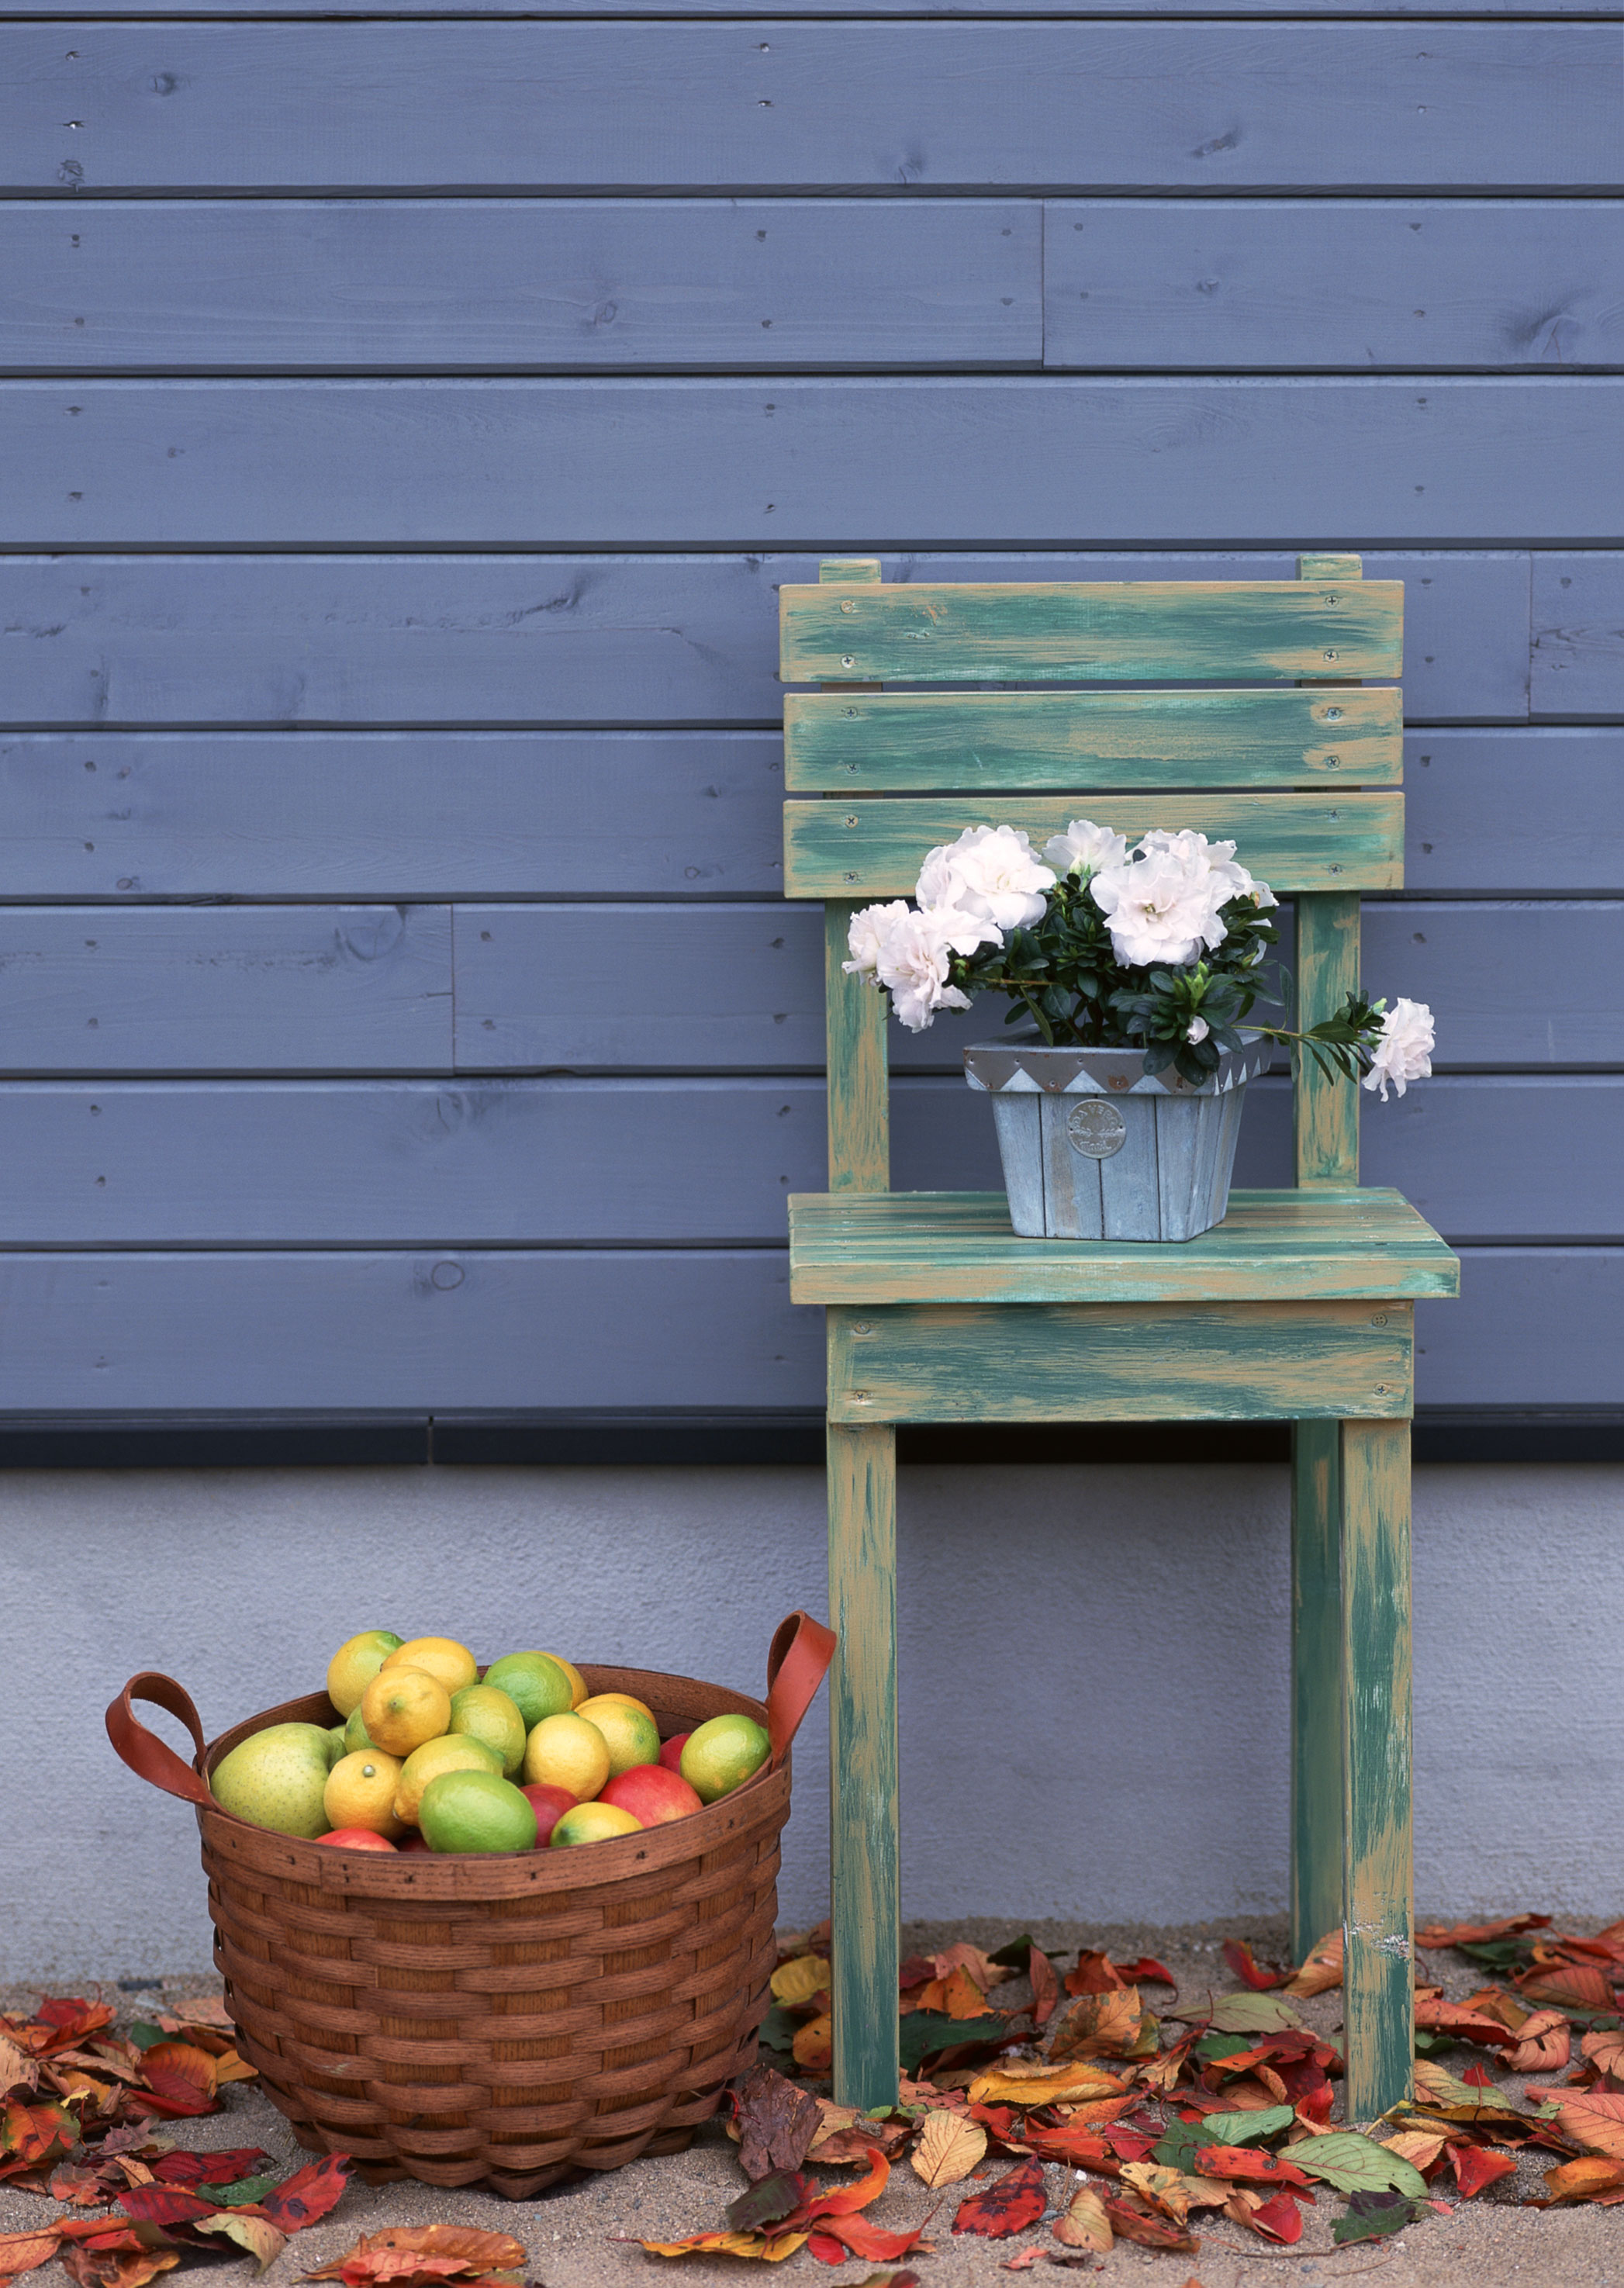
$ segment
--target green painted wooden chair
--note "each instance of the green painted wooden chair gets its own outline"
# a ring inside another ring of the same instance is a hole
[[[895,1625],[895,1424],[913,1422],[1284,1418],[1294,1423],[1292,1930],[1296,1954],[1343,1925],[1348,2117],[1367,2120],[1411,2092],[1413,2060],[1409,1566],[1413,1299],[1457,1293],[1458,1262],[1397,1192],[1358,1188],[1359,1091],[1303,1065],[1295,1095],[1295,1189],[1235,1193],[1223,1224],[1182,1245],[1016,1238],[1002,1195],[890,1192],[884,998],[841,970],[854,908],[910,893],[924,851],[977,822],[1014,822],[1041,842],[1079,814],[1128,833],[1189,824],[1238,843],[1242,862],[1295,903],[1299,1023],[1327,1016],[1359,981],[1359,894],[1402,884],[1400,694],[1357,685],[1400,671],[1402,584],[1364,582],[1357,556],[1300,558],[1297,583],[883,585],[876,559],[825,561],[820,583],[781,591],[782,679],[820,688],[786,698],[786,894],[826,902],[829,1192],[791,1200],[792,1297],[827,1307],[831,1615],[841,1639],[833,1690],[832,1887],[836,2095],[863,2107],[892,2099],[897,2085],[899,1898]],[[1088,684],[1087,690],[882,692],[885,684]]]

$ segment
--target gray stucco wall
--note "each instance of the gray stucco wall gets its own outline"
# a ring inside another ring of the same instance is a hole
[[[131,1672],[164,1667],[191,1688],[210,1734],[320,1681],[332,1645],[363,1625],[460,1633],[484,1656],[525,1643],[758,1687],[770,1629],[795,1604],[824,1609],[822,1479],[812,1471],[397,1469],[338,1471],[15,1473],[0,1477],[7,1576],[0,1910],[8,1976],[133,1975],[207,1965],[209,1941],[191,1814],[123,1773],[104,1740],[101,1710]],[[905,1913],[1178,1921],[1278,1912],[1285,1902],[1287,1832],[1287,1490],[1281,1470],[1105,1467],[905,1471],[901,1514]],[[1616,1812],[1624,1733],[1615,1670],[1624,1621],[1624,1468],[1423,1468],[1414,1485],[1417,1890],[1422,1911],[1540,1907],[1605,1916],[1624,1907]],[[820,1703],[802,1750],[780,1898],[788,1922],[824,1911],[826,1747]]]

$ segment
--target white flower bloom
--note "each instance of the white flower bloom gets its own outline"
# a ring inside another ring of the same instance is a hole
[[[1116,959],[1126,965],[1190,965],[1207,949],[1222,944],[1225,931],[1218,911],[1232,892],[1205,861],[1188,852],[1165,846],[1151,848],[1140,846],[1142,854],[1093,877],[1089,886],[1093,899],[1107,918]]]
[[[903,918],[888,932],[881,949],[877,967],[878,981],[891,992],[893,1011],[905,1028],[916,1032],[928,1028],[939,1008],[969,1009],[970,997],[947,982],[954,925],[963,926],[965,917],[953,912],[931,911],[909,912],[905,907]]]
[[[1383,1016],[1382,1034],[1374,1050],[1372,1070],[1365,1076],[1363,1086],[1379,1092],[1386,1102],[1390,1082],[1402,1098],[1409,1081],[1430,1076],[1434,1034],[1434,1018],[1429,1006],[1400,997]]]
[[[1186,1029],[1185,1039],[1192,1044],[1198,1044],[1207,1038],[1210,1029],[1206,1020],[1198,1015],[1193,1017]]]
[[[848,946],[852,957],[842,964],[844,972],[873,978],[877,969],[883,944],[890,933],[909,915],[910,910],[906,902],[898,900],[887,903],[870,905],[853,915],[848,929]]]
[[[1043,912],[1047,892],[1054,886],[1054,873],[1037,861],[1026,833],[1006,825],[966,829],[954,846],[940,846],[928,853],[915,893],[922,910],[953,909],[990,923],[1000,932],[1036,923]]]
[[[1058,875],[1080,877],[1121,864],[1127,856],[1126,837],[1082,819],[1071,822],[1064,833],[1051,838],[1044,846],[1043,855]]]
[[[1209,843],[1204,835],[1188,829],[1174,832],[1158,830],[1148,832],[1136,847],[1136,854],[1169,853],[1195,875],[1205,870],[1212,875],[1214,895],[1218,904],[1243,895],[1252,895],[1255,903],[1272,905],[1276,902],[1267,886],[1256,884],[1247,869],[1235,862],[1236,845],[1232,841]]]

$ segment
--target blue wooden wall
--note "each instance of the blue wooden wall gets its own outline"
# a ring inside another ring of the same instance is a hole
[[[889,578],[1289,576],[1297,549],[1355,547],[1407,589],[1408,887],[1367,910],[1367,983],[1434,1003],[1440,1077],[1365,1121],[1368,1179],[1401,1185],[1463,1252],[1464,1300],[1424,1312],[1418,1395],[1433,1408],[1624,1405],[1624,251],[1619,10],[1582,0],[1204,0],[1198,20],[1168,0],[808,1],[791,15],[740,0],[324,0],[324,7],[9,0],[0,38],[0,1413],[797,1410],[820,1401],[820,1317],[787,1303],[783,1198],[821,1181],[820,957],[815,915],[780,902],[775,590],[828,552],[882,553]],[[991,1128],[954,1072],[963,1026],[897,1043],[896,1179],[905,1186],[995,1182]],[[1248,1116],[1241,1180],[1287,1180],[1287,1105],[1271,1081]]]

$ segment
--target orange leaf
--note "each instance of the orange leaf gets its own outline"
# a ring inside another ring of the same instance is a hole
[[[969,2088],[970,2104],[1005,2104],[1033,2107],[1087,2102],[1100,2098],[1115,2100],[1125,2093],[1127,2084],[1105,2070],[1081,2061],[1013,2063],[1006,2069],[994,2068],[977,2077]]]
[[[987,1954],[967,1942],[956,1942],[931,1958],[936,1977],[948,1982],[955,1973],[963,1972],[976,1985],[983,1996],[994,1985],[1009,1978],[1012,1973],[1008,1966],[994,1963]]]
[[[0,2235],[0,2288],[8,2288],[11,2281],[48,2262],[56,2255],[61,2236],[55,2228],[45,2230]]]
[[[1101,2196],[1101,2205],[1115,2236],[1155,2251],[1184,2254],[1198,2253],[1200,2242],[1176,2226],[1125,2202],[1108,2196]]]
[[[1205,2144],[1197,2147],[1191,2157],[1191,2166],[1196,2173],[1232,2182],[1262,2183],[1307,2189],[1310,2181],[1300,2169],[1274,2153],[1256,2148]]]
[[[1529,2000],[1591,2011],[1610,2012],[1614,2006],[1611,1984],[1604,1972],[1596,1964],[1557,1964],[1540,1966],[1517,1982]]]
[[[670,2258],[693,2253],[726,2253],[772,2262],[781,2261],[805,2244],[810,2236],[806,2231],[761,2233],[712,2231],[667,2244],[642,2239],[638,2244],[650,2254]]]
[[[838,2216],[820,2220],[811,2234],[812,2253],[820,2260],[836,2264],[846,2261],[849,2253],[874,2262],[892,2262],[930,2244],[923,2241],[924,2226],[910,2229],[887,2230],[875,2226],[860,2216]]]
[[[1551,1919],[1549,1915],[1527,1914],[1506,1918],[1490,1923],[1472,1925],[1430,1926],[1415,1934],[1414,1944],[1429,1950],[1458,1945],[1477,1943],[1549,1927]]]
[[[1058,2003],[1060,1986],[1053,1963],[1047,1954],[1034,1945],[1029,1950],[1028,1972],[1033,1991],[1033,2012],[1035,2027],[1041,2031],[1046,2026]]]
[[[1551,2009],[1531,2014],[1518,2031],[1516,2045],[1507,2052],[1501,2062],[1509,2071],[1522,2074],[1557,2071],[1568,2065],[1571,2054],[1572,2030],[1569,2020],[1560,2010]]]
[[[1513,2037],[1501,2020],[1446,2001],[1439,1998],[1417,1996],[1414,2006],[1414,2023],[1424,2030],[1444,2033],[1457,2040],[1468,2040],[1495,2048],[1509,2046]]]
[[[1568,2162],[1545,2172],[1545,2181],[1549,2190],[1549,2200],[1529,2204],[1544,2207],[1559,2204],[1586,2202],[1610,2196],[1624,2199],[1624,2160],[1587,2157]]]
[[[984,1992],[966,1969],[958,1966],[940,1983],[941,1990],[939,1998],[933,2006],[944,2010],[948,2016],[956,2020],[978,2018],[986,2014]]]
[[[442,2224],[416,2228],[384,2228],[372,2236],[362,2236],[345,2257],[302,2276],[308,2279],[342,2279],[348,2288],[368,2288],[368,2284],[387,2280],[405,2288],[408,2283],[475,2278],[522,2267],[527,2259],[523,2244],[507,2236]]]
[[[1581,2055],[1600,2071],[1616,2080],[1624,2080],[1624,2030],[1594,2031],[1583,2036],[1580,2042]]]
[[[819,2073],[826,2072],[832,2064],[832,2014],[826,2013],[807,2022],[798,2029],[793,2039],[792,2051],[796,2062],[810,2071]]]
[[[1451,2144],[1449,2157],[1462,2199],[1471,2198],[1489,2185],[1515,2172],[1516,2160],[1513,2155],[1491,2151],[1479,2147],[1463,2144]]]
[[[1036,2160],[1021,2163],[960,2205],[952,2228],[955,2233],[970,2232],[987,2238],[1011,2236],[1038,2221],[1048,2205],[1042,2165]]]
[[[1142,2005],[1137,1986],[1083,1995],[1065,2020],[1050,2049],[1051,2062],[1108,2055],[1121,2058],[1154,2057],[1159,2048],[1156,2022]]]
[[[1222,1952],[1228,1966],[1250,1990],[1256,1991],[1270,1990],[1283,1984],[1291,1973],[1264,1968],[1256,1962],[1248,1942],[1230,1938],[1223,1942]]]
[[[1103,2255],[1110,2253],[1113,2244],[1113,2232],[1102,2197],[1091,2188],[1085,2186],[1077,2189],[1066,2213],[1050,2227],[1054,2236],[1065,2244]]]
[[[1561,2104],[1554,2124],[1562,2136],[1592,2152],[1624,2161],[1624,2095],[1594,2092],[1571,2094]]]
[[[1344,1934],[1340,1927],[1326,1935],[1312,1948],[1301,1966],[1281,1990],[1289,1997],[1309,1997],[1340,1987],[1343,1982]]]
[[[1128,1983],[1117,1972],[1105,1951],[1081,1950],[1079,1954],[1077,1965],[1067,1975],[1064,1982],[1066,1992],[1074,1996],[1095,1995],[1124,1989]]]

